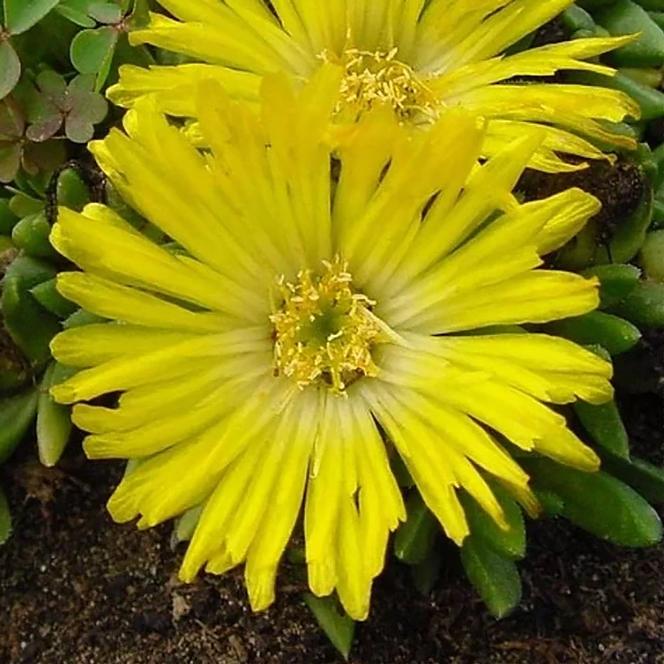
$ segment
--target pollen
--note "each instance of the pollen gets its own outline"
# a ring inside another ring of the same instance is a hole
[[[324,261],[323,268],[318,275],[307,269],[299,272],[296,281],[288,282],[282,275],[277,281],[277,290],[282,305],[269,317],[274,326],[274,364],[275,374],[293,379],[301,389],[316,383],[325,384],[333,393],[341,395],[348,386],[364,376],[375,377],[379,371],[372,357],[372,348],[383,340],[384,324],[371,311],[376,302],[352,289],[352,278],[343,259],[335,258],[332,262]]]
[[[340,98],[337,108],[337,113],[351,112],[354,117],[378,105],[387,105],[392,107],[400,119],[427,123],[434,122],[439,114],[441,102],[411,67],[397,59],[398,47],[388,51],[368,51],[355,48],[346,50],[340,59],[332,56],[326,50],[319,56],[323,61],[341,63],[346,68],[340,89]]]

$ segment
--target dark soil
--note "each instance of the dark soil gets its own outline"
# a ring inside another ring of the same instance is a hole
[[[340,661],[301,601],[302,584],[299,567],[286,564],[275,607],[265,614],[253,615],[247,605],[240,571],[221,578],[206,576],[190,587],[179,583],[175,575],[182,548],[173,549],[169,524],[146,532],[112,523],[103,506],[122,469],[119,464],[86,462],[77,450],[72,450],[59,470],[46,470],[30,457],[14,461],[5,472],[14,510],[16,535],[0,550],[0,662],[57,664],[212,663],[309,664]],[[561,521],[534,522],[529,529],[529,555],[521,566],[524,583],[524,603],[512,616],[499,622],[490,618],[459,570],[458,554],[449,547],[447,568],[432,594],[426,598],[413,589],[408,569],[394,562],[375,585],[371,618],[358,627],[351,661],[360,664],[411,664],[527,662],[622,662],[627,664],[664,662],[664,587],[661,582],[664,547],[630,552],[608,545]],[[645,410],[623,404],[637,453],[660,462],[664,436],[661,401],[655,400]]]
[[[602,204],[602,209],[594,218],[600,231],[605,234],[605,239],[610,239],[619,220],[625,219],[636,210],[642,199],[645,189],[644,177],[638,164],[620,158],[615,165],[605,161],[591,161],[587,169],[566,174],[547,174],[532,170],[526,170],[517,187],[525,196],[526,200],[536,200],[557,194],[571,187],[580,187],[598,198]]]

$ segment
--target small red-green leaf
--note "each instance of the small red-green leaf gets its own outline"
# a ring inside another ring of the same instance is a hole
[[[0,141],[11,140],[17,139],[22,137],[25,126],[25,117],[21,107],[12,96],[5,99],[0,102]]]
[[[103,1],[95,1],[90,4],[88,12],[90,16],[100,23],[107,24],[116,24],[121,20],[122,16],[121,8],[117,5],[109,2],[105,2]]]
[[[20,145],[13,143],[4,143],[0,142],[0,182],[5,183],[11,182],[14,178],[20,166],[21,154],[21,150]]]
[[[63,0],[56,8],[56,12],[73,23],[84,28],[91,28],[95,27],[96,23],[94,19],[90,18],[87,12],[87,7],[90,3],[89,0]]]
[[[53,137],[59,130],[62,125],[63,119],[62,115],[55,108],[55,112],[51,115],[43,118],[35,123],[30,125],[26,132],[26,137],[33,142],[43,142]]]
[[[66,158],[65,142],[60,140],[55,139],[39,143],[28,143],[24,149],[22,162],[25,170],[34,174],[35,172],[44,171],[48,172],[53,170],[63,162]]]
[[[107,26],[96,29],[87,29],[80,32],[72,41],[70,49],[70,57],[73,64],[81,74],[96,74],[101,71],[109,57],[111,57],[118,38],[118,32],[114,27]]]
[[[20,60],[9,40],[0,41],[0,99],[6,97],[15,87],[20,77],[21,69]]]
[[[343,657],[348,660],[354,636],[355,622],[347,615],[340,611],[337,601],[332,597],[317,597],[310,593],[304,593],[303,598],[305,603],[314,615],[317,621],[331,642]]]
[[[9,32],[14,35],[19,34],[28,30],[40,20],[58,4],[59,0],[4,0],[4,6],[5,24]]]
[[[521,581],[518,570],[513,561],[502,556],[473,536],[469,536],[465,540],[461,550],[461,559],[466,575],[479,594],[493,616],[500,619],[506,616],[517,607],[521,599],[522,590]]]

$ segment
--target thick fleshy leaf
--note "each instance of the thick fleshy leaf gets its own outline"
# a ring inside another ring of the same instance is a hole
[[[90,191],[77,172],[74,168],[68,168],[59,173],[57,184],[57,200],[59,205],[63,206],[76,211],[81,211],[90,201]]]
[[[9,40],[0,41],[0,99],[6,97],[15,87],[20,77],[21,69],[20,60]]]
[[[394,549],[396,557],[406,563],[413,565],[422,563],[431,552],[436,534],[440,532],[440,527],[436,519],[423,502],[419,492],[413,490],[407,502],[407,520],[397,530],[394,542]]]
[[[596,276],[600,281],[600,307],[605,308],[609,307],[619,302],[627,296],[638,285],[640,274],[640,270],[636,267],[632,265],[622,264],[609,264],[590,268],[582,273],[584,276],[591,277]]]
[[[664,326],[664,283],[646,282],[641,283],[623,300],[612,308],[612,312],[636,324],[641,328],[654,328]]]
[[[503,618],[516,608],[521,599],[522,587],[518,570],[513,561],[500,555],[476,537],[471,536],[466,539],[461,550],[461,560],[467,576],[494,617]]]
[[[51,228],[46,218],[45,212],[42,211],[32,216],[25,217],[14,226],[12,233],[12,240],[16,246],[24,251],[28,256],[32,256],[38,258],[47,258],[56,257],[57,253],[49,241],[49,235]]]
[[[639,341],[641,334],[638,328],[628,321],[613,315],[598,311],[594,311],[582,316],[558,321],[549,325],[547,329],[557,335],[562,336],[582,345],[588,345],[593,344],[602,346],[612,355],[617,355],[630,349]]]
[[[314,615],[318,623],[340,654],[347,660],[352,646],[355,628],[355,622],[347,615],[339,610],[338,603],[333,597],[317,597],[310,593],[305,593],[303,599]]]
[[[4,6],[5,24],[10,33],[15,35],[27,31],[47,14],[58,4],[59,0],[4,0]]]
[[[51,279],[55,276],[55,270],[46,264],[23,255],[15,260],[8,270],[3,281],[2,298],[1,302],[5,326],[16,344],[34,365],[42,367],[50,358],[49,342],[60,329],[58,319],[43,308],[28,291],[38,284]]]
[[[595,405],[579,401],[573,405],[577,416],[586,430],[600,447],[622,458],[629,458],[629,439],[615,401],[611,401],[605,404]]]
[[[614,477],[604,472],[586,473],[565,467],[545,459],[525,459],[521,462],[533,479],[535,485],[554,492],[561,497],[564,503],[562,515],[580,527],[597,536],[622,546],[631,547],[639,547],[650,546],[660,541],[662,536],[662,525],[656,511],[637,493],[630,487]]]
[[[507,492],[494,484],[491,488],[503,511],[508,528],[503,530],[496,524],[495,520],[484,511],[475,500],[466,493],[462,494],[461,498],[473,537],[481,540],[496,552],[502,556],[513,559],[519,559],[524,557],[526,548],[526,535],[523,515],[517,503],[509,496]]]
[[[40,460],[43,465],[50,467],[56,464],[63,452],[69,439],[72,427],[69,408],[55,403],[50,393],[50,388],[70,376],[73,371],[54,362],[50,364],[45,373],[40,388],[37,413],[37,424],[36,428],[38,451]]]
[[[28,391],[16,396],[0,400],[0,463],[6,461],[11,455],[27,431],[35,416],[37,407],[38,393],[36,388],[31,387]]]
[[[664,504],[664,468],[652,464],[642,459],[633,457],[629,459],[618,458],[608,454],[603,460],[603,466],[614,475],[631,486],[649,501],[655,504]]]
[[[0,486],[0,544],[4,544],[11,534],[11,530],[12,526],[11,521],[11,515],[8,502],[5,493]]]
[[[56,283],[56,279],[51,279],[32,288],[30,291],[34,298],[48,311],[61,318],[66,318],[73,314],[77,308],[74,304],[64,298],[57,290]]]

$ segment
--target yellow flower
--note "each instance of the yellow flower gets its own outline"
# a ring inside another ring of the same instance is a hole
[[[559,155],[598,159],[605,155],[586,139],[598,139],[610,145],[635,148],[634,140],[614,132],[609,123],[641,115],[638,105],[622,92],[598,87],[535,81],[563,70],[583,70],[612,75],[613,69],[587,60],[629,42],[631,37],[582,39],[539,47],[505,57],[505,50],[571,5],[573,0],[274,0],[272,12],[264,0],[159,0],[178,20],[154,13],[148,26],[130,34],[133,44],[148,43],[204,62],[176,66],[122,67],[120,83],[109,89],[109,99],[128,108],[147,93],[155,96],[162,111],[178,116],[195,117],[194,90],[198,82],[209,77],[219,81],[233,97],[256,102],[262,75],[282,70],[306,81],[327,61],[341,64],[346,69],[336,106],[338,120],[353,120],[365,110],[382,103],[392,107],[400,118],[430,124],[447,108],[460,107],[493,120],[486,133],[482,154],[489,157],[530,131],[544,131],[545,138],[529,165],[545,171],[577,170],[585,165],[566,162]]]
[[[111,516],[122,522],[139,517],[138,527],[150,527],[200,504],[204,508],[180,570],[182,578],[190,581],[203,567],[216,574],[244,562],[251,605],[259,611],[273,602],[277,567],[303,505],[309,585],[323,596],[336,589],[348,613],[359,620],[367,617],[372,579],[382,570],[388,536],[406,516],[389,458],[400,454],[428,505],[449,537],[459,545],[470,531],[458,495],[465,490],[504,528],[505,518],[487,480],[499,482],[531,513],[538,510],[526,476],[503,442],[590,472],[598,468],[598,457],[567,428],[565,418],[547,406],[583,399],[597,404],[611,397],[610,364],[568,341],[508,327],[584,314],[598,305],[597,281],[569,273],[540,269],[540,255],[561,246],[599,208],[595,198],[575,188],[540,202],[520,204],[510,192],[540,141],[530,133],[485,163],[478,163],[485,123],[461,110],[446,112],[424,133],[399,124],[385,108],[370,111],[331,148],[327,139],[342,76],[342,69],[328,64],[298,93],[285,76],[265,77],[259,112],[228,98],[215,82],[200,85],[196,109],[209,150],[199,151],[147,100],[126,115],[126,134],[117,129],[90,147],[99,163],[129,202],[173,241],[174,247],[154,244],[107,207],[92,203],[80,214],[62,208],[51,237],[55,246],[84,271],[59,274],[57,287],[64,296],[111,322],[70,329],[55,337],[51,349],[58,360],[81,370],[52,391],[57,401],[74,404],[73,420],[90,434],[83,443],[89,457],[136,459],[109,502]],[[117,408],[77,403],[120,392]]]

